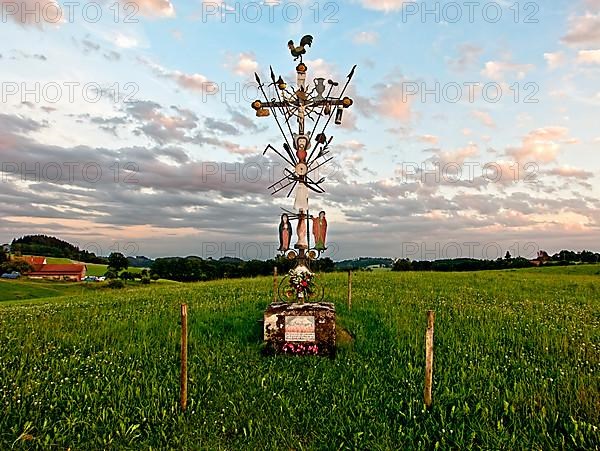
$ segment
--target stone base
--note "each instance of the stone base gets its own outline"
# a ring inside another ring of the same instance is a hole
[[[271,303],[264,312],[264,339],[267,353],[297,355],[313,355],[334,356],[336,348],[335,340],[336,336],[335,322],[336,316],[334,304],[322,302],[316,303],[291,304],[287,303]]]

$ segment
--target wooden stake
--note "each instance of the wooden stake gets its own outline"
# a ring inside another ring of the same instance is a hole
[[[435,313],[431,310],[427,312],[427,327],[425,341],[426,364],[425,369],[425,377],[424,400],[426,407],[430,408],[432,404],[432,391],[433,369],[434,339],[434,329]]]
[[[273,303],[277,302],[278,298],[278,271],[277,266],[274,267],[273,280]]]
[[[351,310],[352,304],[352,272],[350,269],[348,272],[348,309]]]
[[[188,336],[187,327],[187,304],[181,304],[181,378],[180,401],[182,411],[185,411],[187,407],[187,340]]]

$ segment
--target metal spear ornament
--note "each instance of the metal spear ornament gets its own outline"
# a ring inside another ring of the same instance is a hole
[[[288,198],[295,193],[293,210],[283,210],[280,227],[280,250],[290,259],[298,259],[298,266],[308,266],[308,262],[317,258],[326,250],[325,241],[326,220],[324,210],[316,218],[309,214],[309,192],[324,193],[322,185],[326,178],[316,178],[317,170],[333,159],[329,150],[333,137],[325,133],[333,117],[336,125],[342,124],[343,110],[353,105],[353,100],[344,95],[353,76],[356,65],[352,68],[342,88],[339,88],[339,83],[330,79],[315,78],[312,83],[306,81],[308,68],[301,58],[306,54],[306,48],[313,44],[313,36],[305,35],[296,47],[292,41],[288,41],[288,47],[295,60],[301,59],[296,68],[296,86],[291,86],[280,76],[276,76],[271,66],[270,71],[271,82],[267,87],[255,72],[255,78],[264,100],[255,100],[251,105],[258,117],[265,117],[272,114],[283,137],[282,150],[270,144],[265,149],[263,155],[269,150],[275,152],[288,165],[284,169],[284,176],[269,187],[273,195],[286,190]],[[297,240],[293,250],[289,248],[291,228],[289,220],[297,220]],[[311,219],[313,223],[314,246],[310,246]],[[269,98],[266,91],[272,85],[275,95]]]

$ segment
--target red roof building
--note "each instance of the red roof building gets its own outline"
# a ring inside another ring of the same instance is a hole
[[[87,268],[85,265],[75,264],[43,264],[40,269],[27,274],[28,277],[34,279],[66,280],[73,281],[81,281],[85,276]]]

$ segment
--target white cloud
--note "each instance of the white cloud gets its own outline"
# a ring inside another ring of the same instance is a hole
[[[321,77],[328,79],[334,77],[335,80],[337,70],[335,66],[321,58],[313,60],[304,60],[304,62],[307,66],[312,78]],[[292,79],[296,78],[295,71]]]
[[[510,76],[516,77],[520,80],[524,78],[530,72],[536,67],[532,64],[519,64],[508,61],[488,61],[481,72],[482,75],[492,80],[501,81]]]
[[[243,52],[236,55],[227,54],[226,58],[226,62],[225,66],[230,70],[237,75],[244,76],[252,75],[253,73],[258,71],[259,66],[257,62],[253,53],[249,52]]]
[[[502,81],[508,76],[514,76],[519,79],[523,79],[527,74],[536,67],[532,64],[518,64],[506,61],[489,61],[485,63],[485,67],[480,73],[490,79],[498,81]]]
[[[121,48],[135,48],[139,46],[139,42],[136,38],[132,36],[128,36],[120,33],[116,33],[113,38],[113,43],[117,46]]]
[[[378,41],[379,37],[378,33],[369,31],[362,31],[357,34],[353,37],[353,41],[358,44],[374,44]]]
[[[560,52],[548,53],[544,53],[544,58],[546,61],[550,69],[553,70],[557,68],[562,66],[565,62],[565,57],[564,53],[559,51]]]

